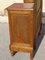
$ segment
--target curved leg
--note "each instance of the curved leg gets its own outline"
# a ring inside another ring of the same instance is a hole
[[[11,46],[9,46],[10,51],[12,56],[13,56],[18,52],[16,51],[11,50]]]
[[[17,52],[18,51],[10,51],[12,56],[14,56]]]
[[[33,60],[34,55],[32,50],[30,53],[30,59]]]

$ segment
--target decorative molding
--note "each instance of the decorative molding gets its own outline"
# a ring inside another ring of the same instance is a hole
[[[8,23],[8,17],[6,12],[1,14],[0,13],[1,17],[0,15],[0,22],[2,23],[6,23],[4,22]],[[45,12],[42,12],[43,17],[42,18],[42,23],[45,24]]]
[[[3,10],[5,11],[0,11],[0,16],[7,16],[7,10]],[[45,17],[45,12],[42,12],[42,16]]]

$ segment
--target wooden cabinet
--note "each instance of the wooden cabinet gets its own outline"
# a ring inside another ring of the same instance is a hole
[[[39,13],[36,13],[35,8],[35,4],[33,3],[15,3],[13,4],[7,8],[8,12],[9,21],[9,25],[10,37],[10,50],[12,55],[18,51],[27,52],[29,52],[32,59],[33,57],[34,54],[33,54],[36,48],[36,40],[38,36],[38,33],[39,35],[41,28],[40,30],[41,26],[41,17],[42,19],[41,14],[42,9],[40,8],[38,12]]]

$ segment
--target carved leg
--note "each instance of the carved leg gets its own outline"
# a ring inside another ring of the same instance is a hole
[[[12,56],[14,56],[17,52],[18,51],[10,51]]]
[[[11,50],[11,46],[9,46],[10,51],[12,56],[13,56],[18,52],[16,51]]]
[[[33,60],[33,55],[34,57],[33,52],[34,51],[31,51],[30,54],[30,59]]]

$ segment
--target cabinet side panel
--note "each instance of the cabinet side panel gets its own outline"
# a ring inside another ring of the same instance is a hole
[[[29,44],[33,42],[33,40],[32,42],[33,36],[32,37],[33,33],[33,20],[32,19],[34,18],[30,17],[33,15],[29,14],[18,14],[12,13],[11,16],[12,28],[13,34],[13,38],[14,38],[13,42],[20,43],[25,43]]]

